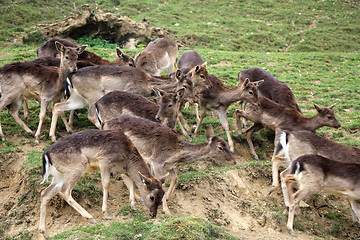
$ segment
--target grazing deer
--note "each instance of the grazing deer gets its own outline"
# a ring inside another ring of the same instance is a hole
[[[40,232],[47,238],[49,237],[46,232],[46,211],[47,205],[52,197],[58,194],[72,207],[85,218],[96,224],[96,222],[92,215],[89,213],[74,200],[71,195],[71,191],[82,175],[89,172],[100,171],[103,190],[103,196],[102,211],[106,219],[112,219],[108,216],[107,207],[107,202],[110,180],[110,172],[120,172],[123,179],[130,192],[131,207],[135,210],[134,191],[134,182],[140,192],[141,197],[151,217],[156,217],[158,205],[160,204],[164,194],[164,191],[162,187],[163,179],[158,179],[153,177],[148,166],[139,153],[131,141],[120,131],[107,131],[91,129],[79,132],[65,137],[50,146],[43,154],[43,167],[42,184],[48,179],[49,175],[53,176],[51,184],[41,193],[40,217],[39,228]]]
[[[200,129],[201,124],[203,120],[206,115],[206,108],[212,108],[218,113],[220,121],[222,125],[226,132],[231,152],[234,153],[234,144],[231,137],[226,113],[228,107],[233,103],[241,100],[246,101],[252,103],[256,103],[258,99],[257,87],[263,82],[261,81],[253,83],[247,80],[244,83],[237,87],[231,87],[226,85],[220,80],[216,77],[211,75],[209,77],[212,87],[206,90],[202,91],[202,93],[198,95],[198,99],[201,107],[200,118],[195,131],[195,136],[197,135]]]
[[[121,117],[110,120],[103,125],[103,130],[121,130],[128,136],[137,148],[143,158],[148,162],[155,177],[159,176],[163,176],[168,172],[170,173],[171,183],[166,193],[163,198],[163,209],[167,215],[170,213],[167,203],[175,186],[177,175],[175,168],[179,162],[189,162],[208,158],[212,158],[231,164],[235,164],[236,163],[225,141],[221,138],[217,136],[208,136],[208,142],[197,144],[192,144],[182,140],[172,129],[158,123],[145,119],[128,115],[122,115]]]
[[[163,71],[169,74],[173,72],[175,67],[177,52],[178,54],[178,47],[175,41],[165,38],[159,38],[154,41],[150,42],[146,48],[135,56],[135,66],[140,69],[141,69],[150,75],[155,76],[159,76]]]
[[[118,66],[127,65],[135,67],[134,61],[131,57],[124,53],[121,49],[117,47],[116,49],[117,57],[118,57],[115,61],[111,62],[93,53],[88,51],[84,51],[79,55],[78,62],[78,68],[87,66],[104,65],[120,65]],[[54,38],[49,40],[45,43],[37,50],[37,54],[38,58],[51,57],[59,58],[60,56],[55,46],[56,41],[61,43],[65,46],[70,47],[78,47],[71,42],[64,39],[58,39]]]
[[[89,106],[89,112],[88,117],[91,122],[96,123],[97,119],[94,106],[95,102],[108,93],[115,90],[128,91],[136,93],[145,96],[150,96],[153,91],[150,84],[150,76],[141,70],[127,66],[104,65],[100,66],[95,66],[83,68],[68,77],[66,83],[66,88],[69,97],[65,102],[61,103],[55,104],[53,111],[53,116],[49,135],[54,142],[56,140],[55,133],[58,115],[67,110],[73,110]],[[72,131],[71,124],[64,123],[68,132]]]
[[[277,103],[286,107],[290,107],[295,109],[301,112],[301,111],[297,103],[294,95],[289,87],[285,83],[278,80],[271,74],[263,69],[255,67],[254,68],[250,68],[242,71],[238,73],[238,79],[240,84],[244,82],[247,79],[253,82],[260,81],[258,80],[263,80],[263,82],[258,88],[259,96],[266,97]],[[251,129],[254,133],[264,127],[260,122],[255,122]],[[240,119],[239,118],[237,122],[238,130],[239,134],[241,134],[243,130]],[[243,117],[243,125],[246,126],[247,124],[245,119]],[[240,109],[242,109],[242,101],[240,104]],[[257,154],[254,159],[258,160]]]
[[[54,103],[59,102],[64,94],[65,79],[69,73],[77,71],[76,62],[79,54],[83,52],[86,46],[76,47],[67,47],[56,41],[56,46],[61,55],[60,61],[60,68],[44,66],[34,63],[14,63],[6,65],[0,69],[0,81],[2,97],[0,99],[0,111],[7,106],[10,114],[21,127],[27,132],[33,135],[33,133],[19,117],[18,112],[22,104],[24,98],[32,98],[38,100],[40,103],[40,109],[38,129],[35,134],[36,142],[38,142],[40,137],[41,129],[46,113],[46,109],[50,101]],[[0,134],[3,141],[5,138],[0,125]],[[66,121],[65,115],[62,115],[63,121]]]
[[[265,97],[259,97],[257,105],[247,104],[245,110],[236,109],[236,116],[238,121],[241,116],[255,123],[259,123],[275,132],[275,144],[277,144],[280,132],[284,130],[294,131],[295,130],[306,130],[313,131],[321,127],[326,126],[338,128],[342,125],[336,120],[334,112],[332,109],[335,105],[325,108],[321,108],[314,104],[315,109],[317,110],[317,114],[311,117],[307,117],[297,110],[295,108],[285,107]],[[246,138],[250,148],[250,152],[256,160],[260,160],[255,152],[251,137],[256,129],[256,127],[254,123],[250,128],[246,130]]]
[[[292,189],[295,181],[299,184],[299,189],[296,193],[291,195],[289,201],[289,210],[287,227],[291,235],[296,236],[293,229],[293,224],[296,206],[297,208],[300,202],[300,201],[312,195],[321,190],[325,190],[326,192],[340,196],[346,199],[350,202],[350,206],[351,212],[355,214],[358,223],[360,223],[360,215],[359,206],[356,200],[360,200],[360,164],[339,162],[340,161],[331,160],[319,155],[303,155],[292,162],[290,174],[285,177],[285,183],[288,189]]]
[[[119,116],[126,114],[142,117],[153,121],[157,121],[171,128],[174,128],[176,122],[178,110],[176,104],[178,101],[177,99],[182,97],[184,93],[184,88],[180,88],[175,94],[171,93],[166,93],[160,90],[156,90],[162,92],[162,96],[159,105],[138,94],[124,91],[113,91],[105,95],[95,103],[95,108],[97,116],[97,120],[95,124],[100,129],[103,123]],[[166,108],[166,115],[163,114],[162,108]]]

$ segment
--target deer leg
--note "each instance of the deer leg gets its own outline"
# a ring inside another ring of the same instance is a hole
[[[251,138],[254,132],[255,132],[262,128],[262,125],[260,124],[254,123],[252,126],[245,131],[246,133],[246,137],[250,150],[250,152],[254,158],[254,159],[258,161],[259,159],[259,158],[255,151],[253,143]]]
[[[42,125],[45,118],[46,114],[47,107],[50,101],[50,100],[45,99],[41,99],[40,106],[39,121],[38,128],[35,134],[35,142],[38,143],[39,143],[39,140],[41,132]]]
[[[89,213],[72,198],[71,192],[76,183],[80,178],[82,174],[81,174],[80,170],[79,172],[71,172],[68,177],[66,174],[64,177],[64,185],[63,185],[61,190],[59,193],[62,198],[73,208],[81,215],[92,223],[97,224],[96,220],[93,217],[90,213]]]
[[[107,167],[103,166],[100,167],[101,174],[101,178],[103,190],[103,196],[102,211],[103,215],[104,213],[104,218],[108,220],[112,220],[112,219],[108,214],[107,207],[108,207],[107,203],[108,201],[110,178],[110,171]]]
[[[40,214],[39,229],[40,233],[42,233],[45,238],[49,238],[49,235],[47,235],[46,230],[46,213],[47,205],[51,198],[55,196],[58,192],[59,193],[62,186],[62,183],[58,183],[61,181],[56,181],[58,180],[54,177],[52,182],[46,189],[42,191],[41,196]]]
[[[175,187],[175,184],[178,177],[175,169],[173,167],[169,172],[170,174],[171,182],[169,187],[165,195],[163,196],[166,197],[166,200],[169,200],[172,194]]]
[[[131,209],[136,210],[137,210],[135,206],[135,192],[134,183],[127,175],[123,174],[121,174],[122,177],[124,182],[128,189],[130,193],[129,194],[129,198],[131,206]]]
[[[24,99],[23,103],[22,107],[23,105],[23,110],[24,118],[29,122],[31,119],[29,112],[28,103],[27,99]]]
[[[229,127],[226,113],[226,109],[225,109],[219,108],[221,109],[216,110],[218,114],[222,127],[224,128],[228,139],[228,143],[230,148],[231,153],[235,154],[234,153],[234,144],[232,139],[231,136]]]
[[[279,143],[279,139],[281,131],[276,131],[275,133],[274,146],[274,150],[272,158],[272,189],[270,193],[274,190],[279,187],[279,170],[280,166],[286,163],[281,157],[277,156],[276,155],[276,151],[278,148]],[[262,127],[261,123],[260,126]]]
[[[190,138],[189,134],[188,133],[184,128],[182,124],[180,118],[179,120],[179,115],[176,120],[176,121],[178,124],[182,133],[186,138]]]
[[[34,135],[33,131],[22,121],[18,114],[19,114],[19,110],[22,104],[23,100],[21,97],[19,98],[13,102],[12,102],[8,108],[9,113],[20,126],[28,133],[32,135]],[[2,133],[2,137],[5,141],[4,135]],[[0,109],[2,109],[1,107]]]
[[[198,121],[197,126],[194,133],[195,137],[197,136],[200,129],[201,124],[203,120],[206,115],[206,109],[207,108],[203,107],[201,109],[199,123]]]
[[[71,130],[73,127],[73,122],[75,111],[76,110],[71,110],[70,113],[68,124],[68,125],[70,128]]]
[[[194,103],[194,106],[196,114],[196,122],[199,123],[200,121],[200,119],[198,107],[198,103]]]
[[[184,129],[188,132],[190,132],[191,129],[183,115],[180,109],[178,115],[178,116],[182,123],[184,127]]]
[[[360,212],[358,202],[357,204],[356,200],[349,200],[350,206],[350,210],[352,217],[353,222],[358,222],[360,225]]]
[[[289,207],[289,196],[292,196],[294,194],[294,190],[291,186],[288,190],[286,183],[285,185],[285,177],[289,174],[290,174],[291,169],[289,168],[291,167],[287,167],[283,172],[281,172],[280,176],[281,182],[281,186],[284,199],[285,206],[288,207]]]

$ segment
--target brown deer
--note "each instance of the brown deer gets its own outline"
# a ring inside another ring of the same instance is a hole
[[[290,174],[285,177],[285,183],[288,189],[292,189],[294,186],[294,181],[298,184],[299,188],[297,192],[291,195],[289,201],[289,210],[287,227],[291,235],[296,236],[293,229],[293,223],[295,214],[295,210],[299,205],[300,201],[322,190],[324,190],[329,193],[337,195],[346,199],[350,202],[350,206],[351,212],[355,214],[358,223],[360,223],[360,215],[359,206],[356,200],[360,200],[360,164],[339,162],[336,158],[332,160],[319,155],[312,155],[303,155],[292,162],[290,168]]]
[[[105,65],[95,66],[83,68],[68,77],[66,83],[66,89],[68,98],[65,102],[56,104],[54,105],[52,122],[49,135],[54,142],[56,140],[55,133],[58,115],[67,110],[72,110],[84,108],[89,105],[89,112],[88,117],[91,122],[96,123],[97,119],[94,106],[95,102],[109,92],[116,90],[127,91],[133,92],[145,96],[150,96],[153,91],[150,84],[150,76],[141,70],[127,66]],[[64,123],[68,132],[72,132],[71,124]]]
[[[77,64],[79,68],[87,66],[104,65],[120,65],[118,66],[127,65],[135,67],[134,61],[131,57],[124,53],[121,49],[117,47],[116,50],[117,55],[117,59],[111,62],[91,52],[84,50],[79,56]],[[59,58],[61,56],[56,49],[55,44],[56,41],[61,43],[65,46],[70,47],[78,47],[73,43],[64,39],[58,39],[54,38],[49,40],[45,43],[37,50],[37,54],[38,58],[51,57]]]
[[[189,51],[184,51],[178,61],[177,66],[184,74],[186,74],[195,67],[198,66],[202,65],[204,62],[202,58],[199,53],[198,53],[194,50],[187,50]]]
[[[247,104],[245,110],[236,109],[236,116],[238,121],[241,116],[255,123],[260,123],[264,126],[274,131],[275,131],[275,142],[276,144],[281,131],[286,130],[292,131],[295,130],[306,130],[313,131],[321,127],[326,126],[338,128],[342,125],[336,120],[334,112],[332,109],[335,105],[325,108],[321,108],[314,104],[315,109],[317,110],[317,114],[311,117],[306,116],[294,108],[286,107],[275,102],[265,97],[259,97],[257,105]],[[260,160],[255,152],[251,137],[255,130],[254,123],[250,128],[246,130],[246,138],[249,145],[251,154],[253,155],[255,159]]]
[[[162,92],[162,97],[160,101],[159,105],[142,96],[138,94],[133,93],[124,91],[113,91],[105,95],[101,98],[95,103],[95,109],[97,116],[97,120],[95,124],[100,129],[103,123],[112,119],[120,116],[126,114],[142,117],[153,121],[157,121],[171,128],[175,127],[177,116],[177,109],[176,102],[178,102],[177,98],[182,98],[185,90],[181,87],[175,94],[171,93],[166,93],[161,90],[157,90]],[[172,109],[167,111],[167,115],[162,114],[161,108]]]
[[[238,79],[240,84],[244,82],[247,79],[253,82],[260,81],[258,80],[263,80],[263,82],[258,88],[259,96],[266,97],[277,103],[286,107],[290,107],[295,109],[301,112],[301,111],[297,103],[294,95],[289,87],[285,83],[278,80],[271,74],[263,69],[255,67],[254,68],[250,68],[242,71],[238,73]],[[254,133],[264,127],[261,123],[255,122],[251,128],[251,131]],[[239,134],[243,132],[241,124],[240,118],[237,122],[238,130]],[[242,125],[246,126],[247,124],[245,118]],[[242,101],[239,106],[242,110]],[[258,160],[257,154],[254,159]]]
[[[110,219],[107,210],[107,203],[111,172],[121,173],[123,179],[130,192],[131,207],[135,210],[134,191],[134,182],[140,192],[141,197],[151,217],[156,217],[158,205],[160,204],[164,194],[164,191],[162,187],[163,179],[158,179],[153,177],[148,166],[139,153],[131,141],[120,131],[107,131],[91,129],[79,132],[65,137],[50,146],[43,154],[43,167],[42,184],[48,179],[49,175],[53,176],[51,184],[41,192],[41,198],[39,230],[47,239],[49,237],[46,231],[46,211],[47,205],[52,197],[58,194],[72,207],[85,218],[96,224],[96,222],[92,215],[89,213],[74,200],[71,195],[71,191],[81,176],[89,172],[100,171],[103,190],[103,194],[102,211],[105,218]]]
[[[60,101],[64,94],[65,79],[68,75],[68,74],[77,70],[76,63],[79,54],[83,52],[86,46],[76,47],[67,47],[56,41],[56,46],[61,55],[61,59],[60,68],[44,66],[34,63],[14,63],[6,65],[0,69],[0,83],[1,87],[0,112],[4,107],[8,107],[10,114],[21,127],[27,132],[33,135],[33,133],[19,117],[18,112],[22,104],[24,98],[32,98],[38,100],[40,103],[40,109],[38,129],[35,134],[36,142],[38,142],[40,137],[41,129],[46,113],[46,109],[50,101],[55,103]],[[3,141],[5,138],[0,125],[0,134]],[[62,115],[63,121],[66,122],[65,115]]]
[[[192,144],[182,140],[172,129],[158,123],[138,117],[127,115],[121,115],[123,116],[110,120],[103,125],[103,130],[121,130],[130,138],[137,148],[143,158],[148,162],[155,177],[159,176],[163,176],[168,172],[170,173],[171,183],[166,193],[163,198],[163,209],[167,215],[170,213],[167,203],[175,186],[177,175],[175,168],[179,162],[188,162],[210,158],[212,158],[231,164],[236,164],[234,158],[230,152],[228,146],[224,140],[217,136],[208,136],[208,142],[197,144]]]
[[[135,66],[140,69],[141,69],[150,75],[155,76],[159,76],[163,71],[169,74],[173,72],[175,67],[177,52],[178,54],[178,47],[175,41],[165,38],[159,38],[149,43],[147,47],[143,51],[139,53],[135,56]]]
[[[197,96],[201,106],[200,119],[194,132],[196,137],[200,129],[201,124],[203,120],[206,115],[206,108],[212,108],[218,113],[221,124],[226,132],[231,152],[234,153],[234,144],[232,140],[227,119],[226,113],[227,109],[232,103],[243,100],[252,103],[256,103],[258,99],[257,87],[262,83],[262,81],[251,83],[248,79],[242,84],[237,87],[231,87],[226,85],[220,80],[216,76],[210,75],[208,79],[210,80],[212,87],[207,89],[203,91]]]
[[[351,163],[360,164],[360,149],[358,148],[340,144],[309,131],[283,131],[280,135],[278,147],[275,151],[275,154],[273,168],[273,179],[278,180],[278,171],[280,166],[286,163],[290,163],[299,157],[306,154],[315,154],[341,162],[346,163]],[[289,197],[293,193],[287,189],[284,180],[290,172],[291,168],[289,167],[280,174],[282,191],[283,191],[285,205],[289,207]],[[355,216],[352,211],[353,220],[355,221]]]

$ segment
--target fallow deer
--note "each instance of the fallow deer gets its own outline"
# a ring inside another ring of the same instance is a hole
[[[241,84],[247,79],[253,82],[260,81],[258,80],[263,80],[263,82],[258,88],[259,96],[266,97],[277,103],[286,107],[290,107],[295,109],[301,112],[294,95],[290,88],[285,83],[278,80],[271,74],[263,69],[255,67],[254,68],[250,68],[242,71],[238,73],[238,79]],[[250,128],[253,133],[265,127],[261,125],[261,123],[254,122],[254,125]],[[238,130],[239,134],[241,134],[243,130],[242,128],[240,118],[237,122]],[[245,118],[242,125],[247,125]],[[242,110],[242,101],[239,106]],[[258,160],[257,154],[254,159]]]
[[[85,50],[79,55],[78,62],[78,69],[85,66],[106,65],[120,65],[118,66],[127,65],[135,67],[134,61],[131,57],[124,53],[121,49],[117,47],[116,49],[117,57],[113,62],[111,62],[91,52]],[[37,50],[37,54],[38,58],[51,57],[59,58],[60,56],[55,46],[56,41],[61,43],[65,46],[70,47],[78,47],[73,43],[64,39],[58,39],[54,38],[49,40],[45,43]]]
[[[112,119],[120,116],[126,114],[142,117],[153,121],[157,121],[171,128],[174,128],[176,123],[177,115],[178,110],[177,109],[176,102],[178,102],[177,98],[182,98],[184,92],[184,88],[180,88],[175,94],[171,93],[166,93],[159,90],[163,94],[159,104],[157,104],[142,96],[138,94],[133,93],[124,91],[113,91],[105,95],[101,98],[95,103],[95,109],[97,116],[97,120],[94,124],[100,129],[103,123]],[[161,108],[165,108],[169,111],[166,111],[167,115],[164,115],[160,109],[162,109],[158,106],[164,106]]]
[[[94,106],[95,102],[108,93],[115,90],[128,91],[136,93],[145,96],[150,96],[153,91],[150,84],[150,76],[141,70],[127,66],[106,65],[87,67],[80,69],[75,73],[68,76],[66,83],[66,89],[69,96],[66,102],[55,104],[53,111],[53,116],[49,135],[54,142],[56,140],[55,133],[58,115],[67,110],[73,110],[89,106],[89,112],[88,117],[91,122],[95,123],[97,120]],[[71,125],[65,124],[68,132],[72,132]]]
[[[177,52],[178,54],[178,47],[176,42],[167,38],[159,38],[152,42],[150,42],[146,48],[135,56],[135,66],[138,68],[143,70],[150,75],[155,76],[159,76],[163,71],[169,74],[173,72],[175,67]]]
[[[14,63],[6,65],[0,69],[0,81],[2,97],[0,99],[0,111],[7,106],[10,114],[21,127],[28,133],[34,134],[19,117],[18,112],[24,98],[32,98],[38,100],[40,103],[40,109],[38,129],[35,134],[36,142],[38,142],[40,137],[41,129],[46,113],[46,109],[50,101],[51,102],[56,103],[63,97],[64,93],[65,78],[69,75],[68,74],[77,70],[76,63],[79,54],[83,52],[86,46],[76,47],[65,47],[62,43],[56,42],[56,46],[61,55],[61,59],[60,68],[44,66],[34,63]],[[0,134],[3,141],[5,138],[0,125]],[[62,115],[63,121],[66,122],[65,115]]]
[[[204,62],[202,58],[199,53],[198,53],[194,50],[187,50],[189,51],[184,51],[178,61],[177,66],[183,73],[184,74],[186,74],[195,67],[198,66],[202,65]]]
[[[292,162],[290,168],[290,174],[286,176],[284,181],[288,189],[292,189],[295,181],[299,185],[299,189],[296,193],[291,195],[289,201],[289,209],[287,227],[291,235],[296,236],[293,229],[293,225],[295,210],[298,206],[301,200],[312,195],[321,190],[325,190],[326,192],[340,196],[348,200],[350,203],[351,212],[355,214],[358,223],[360,223],[360,215],[359,206],[356,200],[360,200],[360,164],[350,163],[338,162],[336,158],[332,160],[319,155],[303,155]]]
[[[222,126],[226,132],[231,152],[234,153],[234,144],[232,140],[227,119],[226,111],[229,106],[233,103],[239,101],[246,101],[252,103],[256,103],[258,99],[257,87],[263,82],[261,81],[253,83],[248,80],[236,87],[231,87],[226,85],[220,80],[216,76],[210,75],[209,77],[212,87],[207,89],[197,96],[201,106],[200,119],[194,132],[196,137],[200,129],[201,124],[203,120],[206,115],[206,109],[211,108],[215,110],[218,114]]]
[[[295,130],[306,130],[313,131],[321,127],[326,126],[338,128],[342,125],[336,120],[334,112],[332,109],[335,105],[325,108],[321,108],[314,104],[315,109],[317,110],[317,114],[311,117],[306,116],[294,108],[286,107],[275,102],[265,97],[259,97],[258,104],[255,105],[251,104],[247,104],[244,110],[236,109],[236,116],[238,121],[241,116],[255,123],[260,123],[264,126],[274,131],[275,131],[275,148],[276,148],[280,132],[284,130],[294,131]],[[254,123],[250,128],[246,130],[246,138],[249,145],[251,154],[253,155],[255,159],[260,160],[255,152],[251,137],[255,130]]]
[[[230,164],[236,164],[234,158],[230,152],[228,146],[224,140],[217,136],[208,136],[208,142],[197,144],[192,144],[182,140],[172,129],[158,123],[138,117],[128,115],[124,115],[120,117],[110,120],[103,125],[103,129],[108,130],[121,130],[128,136],[137,148],[143,158],[148,162],[155,177],[162,176],[168,172],[170,173],[171,183],[166,193],[163,198],[163,209],[167,215],[170,213],[167,203],[175,186],[177,175],[175,168],[178,163],[183,162],[189,162],[208,158],[212,158]]]
[[[278,149],[275,150],[276,154],[274,158],[273,171],[273,178],[278,182],[277,176],[279,167],[286,162],[290,163],[299,157],[306,154],[315,154],[341,162],[346,163],[351,163],[360,164],[360,149],[342,144],[337,143],[329,139],[320,136],[310,131],[285,131],[280,134]],[[289,207],[289,197],[293,192],[289,192],[284,183],[284,180],[290,172],[291,168],[289,167],[281,173],[280,176],[285,205]],[[355,221],[354,213],[352,211],[353,220]]]
[[[105,218],[110,219],[107,210],[107,203],[111,172],[116,172],[120,173],[126,185],[130,191],[130,197],[131,207],[135,210],[134,191],[134,182],[139,190],[142,199],[151,217],[156,217],[158,205],[160,204],[164,194],[162,186],[163,180],[153,177],[147,164],[141,156],[131,141],[120,131],[107,131],[91,129],[82,131],[65,137],[50,146],[43,154],[43,167],[42,184],[48,179],[49,175],[53,176],[51,184],[41,192],[41,198],[39,230],[47,239],[49,237],[46,231],[46,211],[47,205],[52,197],[58,194],[72,207],[85,218],[96,224],[96,222],[92,215],[89,213],[74,200],[71,195],[71,191],[82,175],[89,172],[100,171],[103,190],[102,212]]]

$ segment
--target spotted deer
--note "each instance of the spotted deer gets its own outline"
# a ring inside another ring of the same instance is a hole
[[[142,118],[129,115],[123,115],[104,123],[103,130],[121,130],[128,136],[137,148],[143,158],[148,162],[155,177],[162,176],[169,172],[170,173],[171,183],[166,193],[163,198],[163,209],[167,215],[170,213],[167,203],[175,186],[177,175],[175,168],[178,163],[183,162],[188,162],[211,158],[230,164],[236,163],[230,151],[228,146],[224,140],[218,136],[214,136],[209,132],[207,142],[198,144],[192,144],[182,140],[172,129],[158,123]]]
[[[135,68],[134,59],[126,54],[118,47],[116,48],[117,58],[112,62],[111,62],[91,52],[85,50],[80,54],[77,62],[78,68],[87,66],[104,65],[120,65],[118,66],[126,65],[131,66]],[[53,38],[44,43],[38,50],[37,48],[37,54],[38,58],[51,57],[59,58],[61,56],[56,49],[55,44],[56,41],[61,43],[65,46],[70,47],[77,47],[77,45],[67,40],[63,39],[59,39]]]
[[[175,67],[177,52],[178,54],[178,48],[177,44],[173,40],[166,38],[159,38],[149,43],[147,47],[143,51],[139,53],[135,56],[135,66],[140,69],[141,69],[150,75],[155,76],[159,76],[163,71],[169,74],[173,72]]]
[[[90,121],[96,124],[97,119],[94,106],[95,102],[108,93],[115,90],[127,91],[139,94],[143,96],[150,96],[153,91],[150,82],[150,76],[139,69],[127,66],[105,65],[93,66],[80,69],[75,73],[68,76],[66,83],[66,89],[68,94],[68,98],[65,102],[54,104],[53,116],[49,135],[54,142],[56,139],[55,132],[58,115],[67,110],[72,110],[84,108],[89,105],[89,110],[88,117]],[[72,131],[71,124],[64,124],[68,132]]]
[[[40,217],[39,230],[47,239],[49,236],[46,231],[46,210],[48,202],[57,194],[62,198],[81,215],[93,223],[97,223],[94,217],[76,202],[71,195],[72,190],[80,177],[89,172],[100,171],[103,191],[102,211],[106,219],[111,219],[107,210],[107,204],[111,172],[120,173],[126,185],[130,191],[130,197],[131,207],[135,210],[134,189],[134,182],[140,193],[140,195],[151,217],[156,217],[158,205],[160,204],[164,194],[162,186],[164,179],[160,179],[153,177],[147,164],[141,156],[131,141],[120,131],[107,131],[93,129],[81,131],[65,137],[50,146],[43,154],[43,166],[42,185],[48,178],[50,174],[52,177],[52,182],[41,194]]]
[[[235,153],[234,152],[234,144],[231,136],[226,113],[228,107],[233,103],[239,101],[245,101],[256,104],[258,97],[257,87],[263,82],[261,81],[253,83],[248,80],[236,87],[231,87],[226,85],[220,80],[216,76],[210,75],[209,77],[212,87],[207,89],[203,91],[198,95],[198,99],[201,107],[200,118],[197,124],[195,131],[195,136],[197,135],[200,129],[201,124],[203,120],[206,115],[206,109],[211,108],[215,110],[218,114],[222,127],[225,129],[229,144],[231,152]]]
[[[258,104],[255,105],[249,104],[245,107],[245,110],[236,109],[236,116],[238,121],[241,116],[255,123],[260,123],[264,126],[274,131],[275,131],[275,144],[277,144],[280,132],[284,130],[294,131],[295,130],[306,130],[313,131],[321,127],[326,126],[338,128],[342,125],[336,120],[334,112],[332,109],[335,105],[335,104],[326,108],[321,108],[314,104],[317,114],[311,117],[306,116],[294,108],[286,107],[275,102],[265,97],[259,97]],[[255,159],[260,160],[255,152],[251,137],[255,130],[251,127],[246,132],[246,138],[250,148],[251,153]]]
[[[0,83],[1,87],[0,112],[4,107],[8,107],[10,114],[21,127],[27,132],[33,135],[33,133],[25,123],[18,117],[18,112],[25,98],[32,98],[38,100],[40,104],[39,124],[35,136],[36,142],[39,141],[42,125],[46,114],[46,108],[50,102],[57,103],[64,95],[64,91],[65,79],[69,73],[77,71],[76,62],[79,54],[83,52],[86,46],[76,47],[67,47],[56,41],[56,46],[61,55],[60,62],[60,68],[41,65],[34,63],[14,63],[6,65],[0,69]],[[4,142],[5,139],[0,123],[0,134]],[[65,115],[62,115],[63,122],[66,122]]]
[[[288,189],[293,189],[296,181],[299,188],[294,194],[289,195],[289,209],[287,227],[291,235],[296,236],[293,228],[293,224],[295,213],[295,209],[298,208],[300,201],[324,189],[328,193],[337,195],[348,200],[350,204],[351,211],[357,222],[360,223],[360,215],[359,206],[356,200],[360,200],[360,164],[340,162],[335,158],[331,159],[318,155],[311,154],[309,155],[304,155],[291,162],[290,171],[283,181]]]

